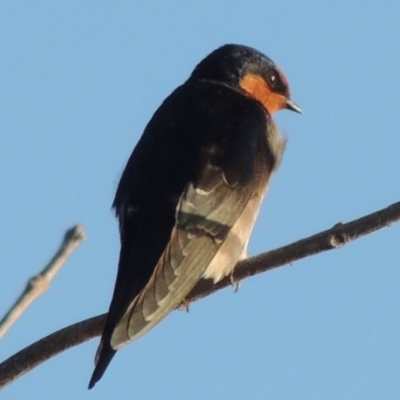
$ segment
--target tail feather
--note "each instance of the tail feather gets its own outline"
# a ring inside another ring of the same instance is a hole
[[[110,345],[108,341],[106,342],[103,340],[98,349],[96,356],[96,365],[93,373],[89,383],[88,389],[92,389],[95,385],[102,377],[109,364],[114,356],[116,352]]]

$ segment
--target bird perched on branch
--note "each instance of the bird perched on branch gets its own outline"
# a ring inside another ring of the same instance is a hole
[[[206,277],[217,282],[232,272],[235,264],[246,255],[248,241],[270,180],[280,163],[285,146],[285,140],[279,133],[272,119],[272,114],[284,108],[301,113],[300,108],[291,100],[288,83],[282,71],[266,56],[254,49],[241,45],[229,44],[221,47],[211,53],[197,65],[187,81],[168,96],[151,118],[131,156],[122,175],[113,204],[120,224],[121,247],[116,283],[104,329],[96,357],[96,366],[89,385],[90,389],[100,379],[117,350],[146,333],[182,303],[198,281]]]

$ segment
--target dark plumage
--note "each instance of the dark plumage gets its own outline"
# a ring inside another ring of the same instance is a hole
[[[289,87],[283,74],[270,59],[252,48],[236,45],[226,45],[216,50],[199,63],[188,80],[168,97],[153,115],[127,164],[120,181],[113,205],[120,223],[121,247],[117,279],[104,330],[96,358],[96,367],[90,382],[89,389],[100,379],[116,351],[126,344],[148,331],[179,305],[202,277],[218,280],[231,273],[238,260],[246,255],[247,243],[271,176],[279,164],[284,150],[285,141],[279,134],[270,115],[283,108],[301,111],[290,99]]]

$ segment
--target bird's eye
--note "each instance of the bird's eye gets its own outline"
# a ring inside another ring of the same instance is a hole
[[[268,82],[271,88],[274,88],[276,85],[278,81],[278,76],[276,71],[272,70],[268,75]]]

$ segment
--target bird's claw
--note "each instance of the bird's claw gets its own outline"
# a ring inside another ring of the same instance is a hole
[[[233,274],[233,270],[229,277],[231,285],[234,286],[234,293],[237,293],[239,290],[241,286],[242,282],[241,280],[236,281]]]
[[[187,312],[191,311],[190,310],[190,302],[185,299],[181,302],[181,303],[179,307],[179,309],[183,310]]]

